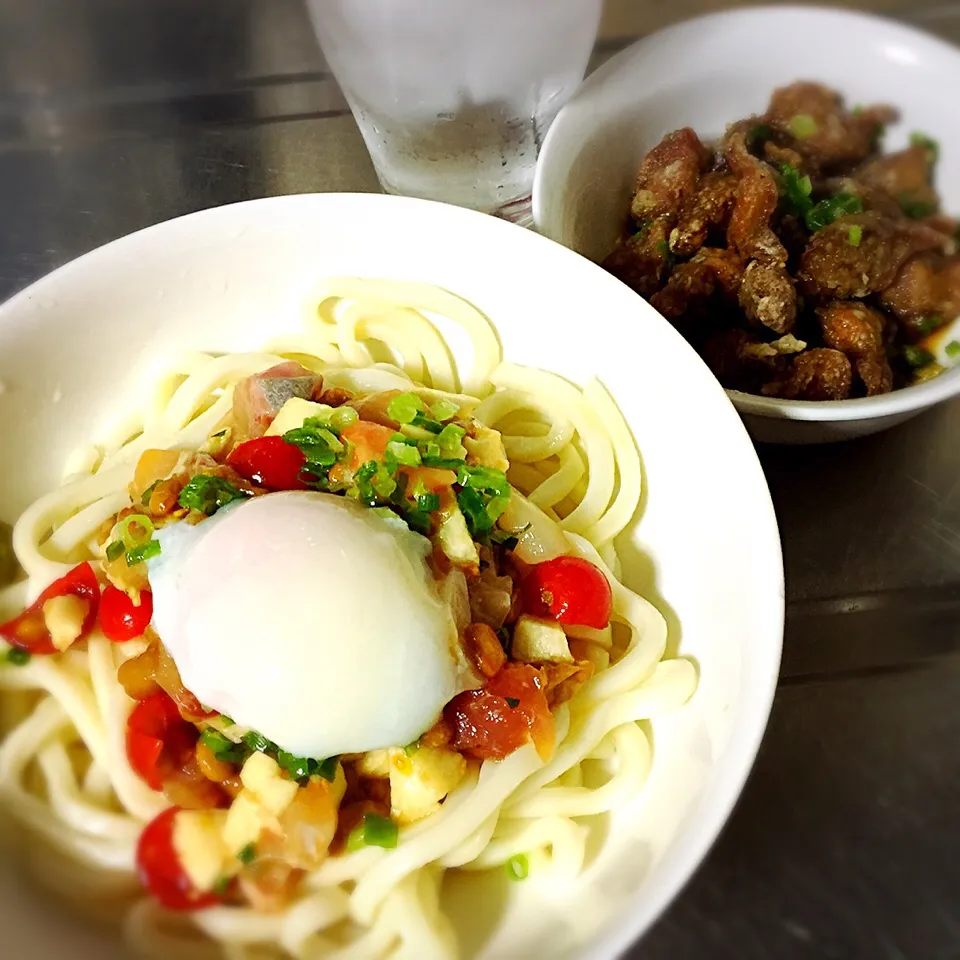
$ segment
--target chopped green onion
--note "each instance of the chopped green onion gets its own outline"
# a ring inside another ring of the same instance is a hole
[[[219,877],[214,886],[212,891],[216,896],[221,897],[227,893],[233,879],[227,875]]]
[[[466,431],[461,427],[454,424],[447,424],[438,435],[437,440],[442,456],[450,458],[460,458],[465,456],[466,451],[462,445],[462,441]]]
[[[222,723],[226,726],[230,727],[235,725],[235,721],[229,716],[224,714],[220,714],[220,719]]]
[[[376,846],[389,849],[396,848],[398,839],[398,828],[396,823],[389,819],[369,811],[364,814],[364,820],[350,833],[347,843],[348,851],[353,852],[366,846]]]
[[[416,496],[416,502],[419,510],[428,513],[434,512],[440,508],[440,497],[436,494],[429,493]]]
[[[939,160],[940,147],[939,143],[922,132],[913,132],[910,137],[911,146],[923,148],[927,153],[931,163],[935,163]]]
[[[158,478],[146,488],[141,496],[141,503],[144,507],[148,506],[153,493],[162,481]]]
[[[118,523],[117,534],[118,539],[122,541],[123,545],[128,549],[141,545],[151,539],[155,528],[150,518],[143,514],[131,514]]]
[[[906,362],[909,366],[915,369],[921,368],[934,361],[933,355],[925,348],[913,346],[906,346],[903,350],[903,355]]]
[[[242,741],[252,750],[258,752],[265,752],[275,745],[261,734],[252,730],[243,735]]]
[[[439,444],[435,442],[429,442],[425,444],[425,448],[421,451],[424,458],[430,458],[437,459],[441,457],[441,452]]]
[[[126,549],[122,540],[113,540],[107,547],[105,553],[107,560],[112,562],[123,556],[126,551]]]
[[[789,119],[788,124],[788,129],[791,135],[798,140],[806,140],[818,133],[819,127],[814,117],[808,114],[796,114]]]
[[[279,750],[277,756],[277,763],[293,780],[301,780],[309,777],[311,770],[311,762],[308,758],[298,757],[286,751]]]
[[[520,703],[519,699],[511,697],[505,697],[506,701],[508,705],[512,710],[518,707]]]
[[[458,471],[463,467],[467,465],[464,459],[447,458],[431,455],[427,455],[422,458],[422,465],[428,467],[433,467]]]
[[[486,467],[466,467],[461,470],[457,480],[461,485],[476,489],[489,491],[501,496],[508,496],[510,491],[510,485],[503,470]]]
[[[179,495],[178,502],[181,507],[198,511],[210,516],[226,505],[237,500],[245,499],[248,495],[221,477],[203,474],[199,474],[191,479],[185,486]]]
[[[378,469],[377,473],[371,478],[371,485],[376,493],[382,498],[387,499],[394,493],[397,487],[397,481],[387,472],[386,468],[381,465]]]
[[[944,318],[936,314],[923,317],[915,324],[919,332],[925,335],[930,333],[943,326],[945,322]]]
[[[251,842],[241,849],[236,855],[238,860],[244,865],[250,865],[256,858],[256,848],[255,843]]]
[[[342,431],[343,429],[359,420],[359,413],[352,407],[345,405],[334,409],[330,415],[329,421],[332,427],[338,431]]]
[[[773,130],[768,124],[760,123],[753,126],[749,131],[747,137],[747,146],[750,151],[754,150],[761,146],[773,136]]]
[[[429,536],[431,531],[431,519],[430,514],[421,510],[411,510],[406,513],[404,518],[410,529],[425,536]]]
[[[419,412],[413,420],[411,425],[422,429],[430,433],[437,434],[443,429],[443,425],[438,421],[428,418]]]
[[[510,879],[516,881],[522,881],[527,879],[529,875],[529,864],[528,857],[524,854],[519,854],[510,858],[505,865],[507,874]]]
[[[923,200],[915,200],[907,193],[902,193],[898,198],[898,202],[902,211],[907,218],[914,219],[922,219],[932,215],[937,212],[937,207],[935,203],[931,203]]]
[[[418,449],[405,443],[401,443],[396,441],[392,441],[387,444],[386,451],[387,458],[391,458],[401,465],[411,467],[415,467],[421,465],[421,455]]]
[[[850,246],[859,247],[862,240],[862,226],[857,224],[849,226],[848,231],[847,239]]]
[[[948,343],[945,347],[946,356],[952,359],[960,356],[960,341],[954,340]]]
[[[126,551],[126,562],[128,566],[132,567],[162,554],[160,541],[152,540],[144,544],[134,547]]]
[[[423,403],[416,394],[412,393],[402,393],[392,398],[387,407],[387,416],[401,424],[412,423],[422,409]]]
[[[16,647],[11,647],[5,654],[6,660],[11,664],[17,666],[24,666],[29,663],[31,659],[31,655],[29,651]]]
[[[797,215],[803,215],[811,208],[812,204],[810,197],[813,188],[810,176],[801,176],[797,168],[789,164],[785,164],[780,167],[785,198],[790,211]]]
[[[432,405],[430,409],[430,413],[433,419],[440,422],[444,422],[454,417],[459,411],[459,406],[455,403],[445,399],[441,399]]]
[[[329,782],[333,782],[336,778],[339,757],[334,756],[326,759],[318,763],[315,771],[318,776]]]
[[[493,527],[494,520],[488,515],[485,501],[479,492],[473,488],[467,487],[457,493],[457,502],[466,520],[469,532],[474,538],[489,532]]]
[[[200,736],[200,742],[213,753],[218,760],[226,753],[236,748],[236,744],[217,730],[213,728],[206,728]]]
[[[406,745],[403,749],[406,756],[412,756],[417,753],[420,748],[419,740],[410,743]]]
[[[804,218],[807,226],[812,232],[817,232],[845,215],[861,213],[863,209],[863,203],[861,197],[845,192],[841,192],[833,196],[822,200],[817,203],[806,213]]]

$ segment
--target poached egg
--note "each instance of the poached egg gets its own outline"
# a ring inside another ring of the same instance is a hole
[[[176,664],[186,687],[207,707],[228,715],[239,725],[256,730],[293,755],[318,758],[402,745],[418,739],[437,719],[444,705],[461,691],[478,685],[460,649],[457,604],[448,601],[426,563],[431,544],[397,517],[385,516],[338,495],[302,491],[267,494],[231,505],[195,526],[180,521],[157,531],[162,553],[148,564],[154,607],[153,626]]]

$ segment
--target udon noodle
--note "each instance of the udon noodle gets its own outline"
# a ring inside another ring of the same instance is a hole
[[[641,790],[652,761],[651,745],[639,723],[685,703],[696,687],[695,668],[685,659],[664,659],[668,629],[655,607],[623,585],[614,541],[637,511],[641,482],[640,460],[627,425],[604,387],[595,379],[581,389],[552,374],[503,362],[496,332],[481,311],[449,292],[424,285],[343,278],[325,282],[310,303],[303,333],[282,337],[261,353],[185,356],[158,385],[143,411],[122,424],[103,444],[80,451],[68,463],[63,485],[28,508],[14,528],[13,546],[26,577],[0,594],[0,619],[17,611],[76,562],[100,555],[95,535],[103,522],[131,503],[128,487],[139,454],[148,447],[198,449],[230,408],[236,382],[287,358],[323,373],[325,382],[359,390],[408,389],[411,383],[474,398],[476,418],[503,435],[511,484],[560,524],[572,551],[602,568],[613,584],[613,661],[556,711],[556,751],[545,764],[530,743],[501,761],[486,761],[450,794],[438,812],[402,830],[393,850],[371,847],[329,858],[303,881],[294,901],[278,914],[261,914],[248,907],[219,906],[181,917],[166,913],[140,892],[134,873],[135,846],[143,826],[169,804],[135,775],[124,752],[124,729],[132,704],[116,678],[120,663],[142,651],[142,643],[111,644],[96,630],[83,648],[0,668],[0,707],[5,737],[0,748],[0,788],[5,805],[32,835],[30,861],[44,883],[91,914],[122,915],[130,942],[151,956],[258,958],[451,958],[457,954],[456,936],[439,905],[445,871],[495,869],[522,853],[530,859],[530,883],[545,875],[574,879],[584,866],[590,818],[614,810]],[[452,325],[470,337],[470,368],[461,372],[442,333]],[[584,777],[584,763],[602,760],[605,780]]]

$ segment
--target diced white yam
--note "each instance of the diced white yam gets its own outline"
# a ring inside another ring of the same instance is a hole
[[[568,638],[581,640],[598,645],[608,650],[613,646],[612,627],[609,625],[602,629],[598,629],[586,626],[565,626],[564,628]]]
[[[244,789],[234,800],[227,813],[225,822],[222,829],[222,840],[230,854],[235,856],[248,845],[257,841],[264,827],[269,825],[268,816],[253,793]]]
[[[516,660],[529,663],[545,662],[562,663],[574,662],[563,627],[554,621],[537,618],[527,615],[522,615],[515,624],[511,647],[511,655]]]
[[[466,771],[466,762],[461,754],[441,748],[421,747],[408,757],[403,750],[391,751],[390,781],[391,791],[391,817],[401,824],[412,823],[434,813],[439,807],[440,803],[459,783]]]
[[[263,807],[272,815],[279,816],[292,802],[299,788],[295,781],[284,778],[276,761],[265,754],[257,752],[251,755],[243,766],[240,776],[242,784],[255,795]]]
[[[89,602],[83,598],[68,594],[49,599],[43,605],[43,616],[53,644],[57,650],[62,652],[69,648],[81,635],[83,624],[89,612]]]
[[[358,766],[361,773],[366,776],[385,778],[389,776],[391,767],[391,751],[386,748],[366,752],[360,759]]]
[[[455,566],[464,567],[475,567],[479,565],[479,556],[477,547],[470,534],[464,516],[458,507],[454,507],[441,523],[437,533],[437,540],[443,552]]]
[[[228,813],[221,810],[180,810],[174,818],[172,842],[180,864],[195,888],[201,892],[210,891],[229,868],[232,857],[223,840],[223,832]]]
[[[571,654],[577,662],[586,661],[592,664],[597,671],[606,669],[610,663],[610,655],[608,650],[601,646],[584,640],[569,638],[569,647]]]
[[[327,405],[295,397],[286,401],[264,434],[268,436],[281,436],[288,431],[302,427],[306,419],[316,417],[327,421],[334,408]]]

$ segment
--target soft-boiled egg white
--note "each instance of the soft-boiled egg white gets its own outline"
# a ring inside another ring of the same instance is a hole
[[[230,506],[197,525],[174,523],[158,532],[162,552],[148,567],[154,606],[153,626],[176,663],[185,685],[206,705],[255,730],[295,755],[319,758],[400,745],[414,741],[434,723],[445,704],[461,690],[477,685],[459,653],[457,624],[449,605],[441,599],[426,561],[431,545],[397,518],[385,517],[343,497],[313,492],[286,492],[266,495]]]

